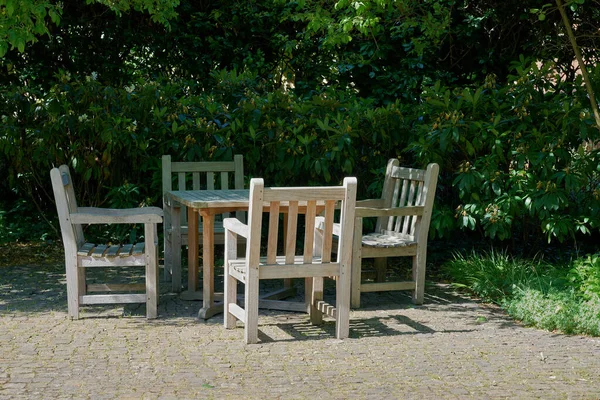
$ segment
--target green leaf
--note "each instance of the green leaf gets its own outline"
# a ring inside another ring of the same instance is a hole
[[[10,17],[13,15],[15,8],[15,1],[13,0],[7,0],[6,3],[6,12],[9,17]]]
[[[17,47],[19,52],[22,53],[25,51],[25,41],[23,38],[19,37],[17,40]]]
[[[497,182],[493,182],[492,185],[492,189],[497,196],[500,196],[501,194],[501,189]]]

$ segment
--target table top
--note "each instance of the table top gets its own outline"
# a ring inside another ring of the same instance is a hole
[[[175,191],[170,191],[165,194],[172,200],[191,208],[219,208],[242,207],[248,207],[249,201],[249,190],[245,189],[234,189],[232,190],[197,190]]]

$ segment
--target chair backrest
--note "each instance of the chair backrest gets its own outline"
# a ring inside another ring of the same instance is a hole
[[[383,208],[409,207],[414,206],[423,208],[414,214],[392,217],[380,217],[377,222],[376,231],[401,237],[408,240],[417,240],[423,238],[427,238],[437,183],[439,168],[438,164],[430,163],[425,170],[400,167],[398,159],[389,159],[387,166],[384,184],[382,192],[382,198],[384,202]]]
[[[67,165],[61,165],[60,167],[52,169],[50,173],[52,184],[60,225],[63,242],[65,249],[72,249],[76,254],[78,246],[85,244],[85,240],[82,227],[81,225],[76,225],[71,223],[70,214],[77,212],[78,208],[75,196],[75,192],[72,181],[70,171]]]
[[[313,263],[313,256],[318,256],[323,264],[333,262],[350,263],[353,229],[353,224],[356,202],[356,178],[344,178],[343,186],[325,187],[289,187],[265,188],[262,178],[252,178],[250,185],[250,200],[248,218],[249,235],[246,250],[246,258],[251,266],[257,266],[263,250],[267,264],[275,264],[279,249],[283,248],[284,264],[293,264],[300,255],[304,264]],[[315,219],[318,213],[322,214],[324,218],[322,245],[315,249]],[[332,260],[333,227],[335,216],[339,217],[340,229],[340,240],[338,241],[337,260]],[[261,241],[263,222],[263,213],[268,214],[268,230],[266,246],[261,246]],[[287,226],[279,232],[280,212],[287,213]],[[297,239],[303,239],[303,246],[297,249]],[[302,226],[300,215],[304,215],[304,226]],[[348,257],[342,261],[340,257]]]
[[[233,161],[214,161],[192,162],[173,162],[170,155],[162,155],[162,182],[163,194],[168,191],[175,190],[199,190],[204,189],[209,190],[243,189],[244,183],[243,155],[235,155]]]
[[[181,191],[188,190],[213,190],[244,189],[244,180],[243,155],[234,155],[234,161],[212,161],[190,162],[173,162],[170,155],[162,155],[162,191],[164,200],[164,194],[168,191],[177,190]],[[181,226],[187,226],[187,213],[181,213]],[[239,218],[243,218],[241,213],[235,213]],[[229,216],[227,212],[224,216]]]

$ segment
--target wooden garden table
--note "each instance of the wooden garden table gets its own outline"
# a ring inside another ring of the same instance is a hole
[[[173,234],[180,237],[180,223],[179,212],[175,210],[177,203],[187,207],[188,217],[188,290],[182,293],[181,298],[185,300],[203,300],[203,305],[198,314],[200,319],[207,319],[216,314],[223,312],[223,303],[214,300],[222,300],[223,294],[214,292],[214,239],[215,215],[237,211],[247,211],[249,206],[249,189],[235,190],[204,190],[170,191],[165,194],[170,197]],[[198,291],[198,270],[199,264],[198,255],[198,216],[202,216],[203,236],[202,250],[203,268],[203,284],[202,291]],[[262,300],[272,300],[293,296],[295,291],[291,284],[291,280],[285,280],[283,289],[269,293],[261,297]],[[271,306],[267,301],[263,301],[260,308],[278,308],[278,306]],[[305,212],[306,204],[301,202],[297,211]],[[324,210],[324,205],[317,205],[317,212]],[[284,228],[287,224],[287,218],[284,218]],[[286,209],[282,208],[282,212],[286,213]]]
[[[188,191],[170,191],[165,194],[171,198],[171,204],[180,204],[187,207],[188,217],[188,290],[182,294],[182,298],[189,300],[203,300],[203,305],[197,317],[206,319],[223,311],[223,304],[215,302],[214,281],[214,231],[215,215],[236,211],[248,210],[249,202],[249,190],[190,190]],[[198,254],[198,216],[202,216],[203,232],[202,254],[203,264],[203,283],[202,292],[198,291],[198,269],[199,265]],[[180,219],[173,217],[173,234],[180,236]]]

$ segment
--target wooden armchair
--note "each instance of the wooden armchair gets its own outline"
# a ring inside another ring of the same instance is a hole
[[[224,324],[226,328],[234,328],[236,319],[245,323],[245,343],[256,343],[258,339],[258,309],[263,300],[259,300],[259,280],[267,279],[305,278],[305,302],[299,307],[273,306],[273,302],[290,303],[271,299],[268,308],[308,311],[312,323],[320,324],[324,313],[336,319],[336,336],[341,339],[349,335],[350,264],[356,191],[356,178],[346,178],[340,187],[265,188],[261,178],[251,180],[248,225],[234,218],[225,219],[225,283]],[[336,281],[336,307],[323,302],[323,277],[334,277]],[[335,210],[337,202],[341,203],[337,257],[332,260],[332,236]],[[318,207],[325,209],[322,221],[324,235],[315,240],[315,221]],[[305,214],[304,235],[304,246],[296,252],[296,238],[303,225],[297,222],[300,213]],[[268,233],[266,247],[261,247],[261,236],[263,228],[263,210],[268,216]],[[247,239],[245,257],[238,258],[237,245],[239,236]],[[245,285],[243,309],[237,303],[237,281]],[[288,217],[285,232],[279,232],[280,213],[285,210]],[[277,255],[278,239],[282,235],[283,255]]]
[[[436,163],[429,164],[425,170],[401,168],[397,159],[389,159],[381,198],[377,199],[357,201],[354,227],[355,232],[353,241],[351,307],[360,307],[360,294],[366,292],[401,290],[412,290],[414,304],[422,304],[424,300],[424,289],[428,233],[436,189],[439,167]],[[399,256],[412,256],[412,280],[399,282],[385,282],[386,266],[387,257],[396,257]],[[362,282],[361,260],[365,258],[374,258],[377,275],[375,282]],[[375,231],[367,233],[363,233],[363,218],[377,217]]]
[[[188,246],[187,212],[181,212],[181,204],[170,204],[168,198],[164,196],[166,192],[174,190],[213,190],[217,189],[226,190],[233,186],[233,189],[244,189],[243,155],[235,155],[233,161],[173,162],[170,155],[162,155],[162,180],[164,223],[164,272],[165,280],[172,280],[172,291],[181,292],[181,246]],[[215,220],[214,235],[215,244],[224,244],[224,233],[222,220]],[[174,235],[173,222],[177,218],[180,222],[180,235]],[[202,243],[202,225],[200,222],[199,227],[199,243]],[[243,213],[237,213],[236,217],[243,218]]]
[[[70,171],[66,164],[54,169],[50,172],[62,235],[65,255],[68,305],[68,315],[74,319],[79,318],[79,305],[129,303],[146,303],[146,318],[156,318],[159,294],[158,279],[157,224],[162,222],[162,210],[157,207],[149,207],[130,209],[109,209],[90,207],[77,207]],[[144,224],[144,243],[121,245],[100,245],[85,242],[82,225],[89,224],[139,224]],[[85,267],[145,267],[145,284],[86,284]],[[141,291],[144,293],[122,293],[130,291]],[[93,292],[104,292],[109,294],[89,294]],[[122,292],[117,294],[112,292]]]

